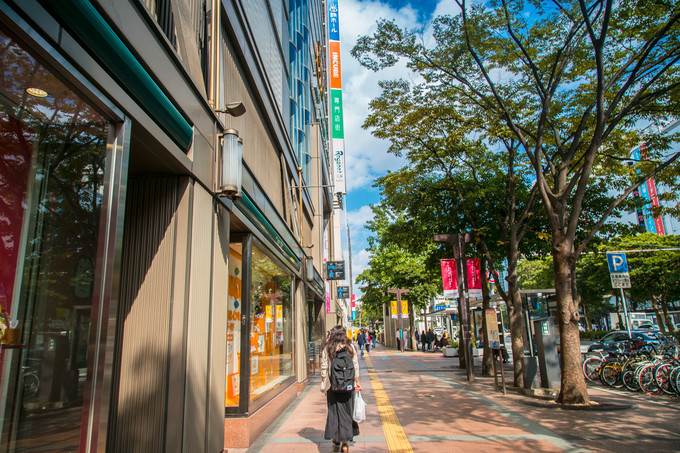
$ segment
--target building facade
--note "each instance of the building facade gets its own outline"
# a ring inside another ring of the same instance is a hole
[[[322,263],[334,257],[333,194],[329,157],[325,4],[318,0],[25,0],[0,0],[0,63],[3,67],[0,106],[0,223],[2,227],[0,298],[3,343],[0,352],[0,451],[142,451],[213,452],[250,445],[293,400],[315,370],[315,354],[329,327],[339,322],[335,302],[328,304]]]
[[[654,215],[654,209],[659,207],[666,208],[672,208],[676,204],[675,200],[668,200],[663,196],[668,193],[676,193],[678,184],[665,184],[657,182],[654,178],[650,178],[636,190],[631,195],[643,201],[642,206],[622,214],[622,222],[641,226],[648,232],[660,235],[680,235],[680,219],[668,214]],[[680,121],[675,120],[662,127],[655,125],[649,127],[657,130],[661,135],[670,136],[680,133]],[[669,148],[664,153],[661,159],[665,161],[680,151],[680,142],[675,141],[671,143]],[[644,143],[631,151],[631,157],[637,161],[644,156]]]

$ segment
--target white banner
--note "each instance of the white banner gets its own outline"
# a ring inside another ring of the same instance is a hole
[[[346,192],[345,156],[344,153],[344,139],[332,139],[332,159],[334,186],[334,192],[343,194],[347,193]]]

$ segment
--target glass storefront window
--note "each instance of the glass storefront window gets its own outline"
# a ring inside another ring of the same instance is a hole
[[[227,378],[225,406],[239,406],[240,384],[241,328],[242,298],[242,244],[238,243],[230,243],[229,264],[228,300],[227,315],[227,343],[226,374]]]
[[[78,451],[83,399],[88,359],[88,350],[101,206],[102,202],[109,122],[97,112],[22,47],[15,39],[0,31],[0,220],[0,330],[3,336],[0,356],[0,451]]]
[[[251,308],[250,367],[250,397],[253,402],[271,389],[275,388],[293,374],[292,353],[292,339],[293,325],[291,299],[291,276],[257,247],[253,245],[252,258]]]

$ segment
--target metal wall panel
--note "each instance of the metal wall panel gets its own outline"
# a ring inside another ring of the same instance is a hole
[[[128,190],[124,242],[120,305],[119,306],[117,339],[118,359],[114,374],[114,381],[117,385],[111,409],[111,423],[108,450],[114,452],[138,452],[164,451],[169,351],[170,317],[173,283],[173,269],[175,242],[175,221],[178,179],[174,177],[131,179]]]
[[[215,224],[213,242],[213,301],[211,309],[210,348],[207,418],[208,416],[206,452],[218,452],[224,449],[226,377],[226,355],[228,288],[228,267],[230,234],[230,215],[228,211],[219,205],[217,211],[213,217]]]
[[[261,185],[282,217],[284,212],[284,202],[283,191],[291,189],[282,178],[281,166],[271,164],[279,161],[279,146],[273,141],[273,137],[265,123],[266,117],[258,105],[254,94],[248,86],[237,52],[228,40],[222,40],[222,51],[224,64],[222,82],[225,95],[225,102],[242,101],[246,109],[246,114],[240,117],[224,116],[225,127],[236,129],[243,140],[243,160]]]
[[[175,28],[174,23],[171,6],[169,0],[143,0],[144,4],[152,16],[157,22],[172,44],[176,46]]]
[[[185,402],[184,423],[183,452],[206,452],[206,431],[208,396],[207,375],[208,375],[212,279],[213,198],[199,184],[194,184],[192,217],[190,281],[187,320],[186,379],[184,397]]]

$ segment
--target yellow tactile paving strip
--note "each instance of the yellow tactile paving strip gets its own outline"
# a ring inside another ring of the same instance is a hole
[[[414,453],[411,445],[400,423],[392,405],[384,389],[370,358],[367,356],[365,359],[372,388],[387,443],[388,451],[395,453]]]

